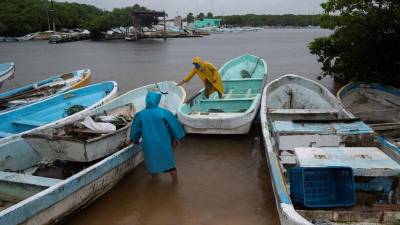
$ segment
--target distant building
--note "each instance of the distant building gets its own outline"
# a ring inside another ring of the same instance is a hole
[[[207,18],[203,18],[205,19],[195,19],[194,23],[194,27],[196,28],[213,27],[219,27],[221,24],[221,19]]]

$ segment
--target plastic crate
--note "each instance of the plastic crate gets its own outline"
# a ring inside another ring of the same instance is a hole
[[[301,205],[308,208],[324,208],[345,207],[349,207],[355,205],[355,189],[353,173],[351,168],[347,167],[298,167],[290,169],[290,190],[292,202],[295,204]]]

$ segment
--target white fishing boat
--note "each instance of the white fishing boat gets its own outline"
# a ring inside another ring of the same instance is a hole
[[[116,152],[92,163],[72,162],[61,160],[47,160],[39,157],[40,162],[34,159],[28,169],[21,161],[27,161],[21,155],[18,148],[14,148],[7,158],[0,157],[0,197],[2,205],[0,213],[0,225],[27,224],[55,224],[76,210],[89,204],[104,194],[109,190],[130,171],[142,162],[143,158],[140,145],[129,144]],[[145,97],[148,91],[159,90],[164,93],[161,102],[160,106],[168,109],[175,113],[178,106],[183,103],[186,96],[185,91],[173,82],[162,82],[157,85],[149,85],[129,92],[101,106],[81,117],[82,119],[88,115],[96,115],[102,112],[116,109],[132,103],[137,111],[145,108]],[[11,163],[20,166],[15,168],[6,167]],[[9,162],[4,164],[5,160]]]
[[[397,147],[400,152],[400,89],[375,83],[366,83],[352,82],[340,89],[337,94],[337,100],[345,106],[351,113],[360,118],[382,136],[381,140],[397,146]]]
[[[0,93],[0,111],[1,113],[17,109],[24,106],[43,100],[53,95],[61,93],[66,91],[83,87],[87,85],[91,82],[91,69],[82,69],[84,70],[79,70],[54,76],[37,82],[20,87],[19,88],[2,93]]]
[[[269,83],[264,89],[261,104],[261,121],[266,157],[270,174],[278,212],[281,224],[299,225],[322,224],[398,224],[400,216],[400,195],[399,182],[400,172],[399,157],[395,149],[378,142],[376,135],[371,128],[347,111],[327,89],[318,83],[296,75],[286,75]]]
[[[30,145],[31,147],[43,157],[50,159],[64,160],[78,162],[90,162],[111,154],[118,150],[128,142],[131,120],[138,109],[144,109],[144,99],[149,89],[159,90],[164,93],[160,105],[164,107],[168,108],[176,114],[176,108],[186,97],[185,93],[181,87],[174,87],[172,82],[162,82],[155,85],[149,85],[134,90],[116,99],[117,102],[119,98],[125,99],[129,95],[130,102],[125,102],[121,103],[111,110],[104,110],[105,106],[100,108],[90,115],[66,124],[61,125],[38,130],[22,136]]]
[[[179,121],[183,124],[186,132],[191,133],[216,134],[244,134],[249,132],[253,121],[258,111],[261,95],[261,91],[265,77],[267,73],[267,66],[265,61],[261,58],[251,55],[244,55],[231,60],[225,64],[219,71],[221,75],[224,88],[224,93],[221,99],[218,97],[217,93],[213,93],[208,99],[205,99],[204,88],[197,94],[195,98],[191,99],[179,108],[177,113]]]

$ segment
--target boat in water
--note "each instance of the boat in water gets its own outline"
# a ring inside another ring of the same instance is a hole
[[[28,168],[32,166],[32,162],[39,159],[38,155],[31,148],[21,137],[22,135],[36,130],[69,122],[89,111],[104,104],[117,96],[118,89],[116,81],[109,81],[62,93],[49,98],[15,110],[0,114],[0,118],[2,122],[0,125],[0,161],[4,160],[2,167],[11,170],[22,167]],[[16,157],[17,153],[19,154],[21,165],[15,163],[11,157]],[[19,150],[15,154],[15,149]]]
[[[20,156],[20,149],[16,148],[10,153],[8,158],[0,158],[0,198],[3,204],[0,213],[0,225],[23,224],[53,224],[58,222],[80,208],[86,206],[104,194],[109,190],[130,171],[142,162],[143,158],[141,145],[128,144],[123,146],[114,153],[89,163],[73,162],[62,160],[51,160],[39,157],[37,161],[31,161],[32,166],[27,168],[23,163],[24,158]],[[161,82],[130,91],[95,109],[79,117],[84,118],[90,115],[96,115],[105,111],[111,111],[127,105],[134,105],[137,112],[145,108],[145,98],[148,91],[158,90],[163,93],[160,106],[169,109],[175,114],[177,107],[183,103],[186,96],[184,88],[176,86],[176,82]],[[4,166],[6,160],[21,166],[11,169]],[[30,151],[36,152],[31,148]]]
[[[128,102],[125,100],[119,103],[110,110],[103,110],[107,106],[101,107],[89,116],[58,126],[40,129],[25,135],[23,137],[32,147],[37,152],[42,156],[51,159],[65,160],[79,162],[90,162],[99,159],[116,151],[128,141],[131,121],[136,111],[144,108],[143,102],[148,90],[160,91],[163,93],[160,105],[172,111],[176,114],[176,109],[185,98],[187,96],[181,87],[177,88],[174,87],[175,83],[171,82],[162,82],[155,85],[145,86],[131,91],[112,101],[117,103],[119,99],[131,99]]]
[[[390,145],[391,144],[397,147],[400,153],[400,89],[375,83],[366,83],[352,82],[340,89],[337,94],[337,98],[340,103],[354,115],[364,121],[378,133],[382,136],[380,140]]]
[[[219,70],[224,88],[224,93],[221,100],[216,92],[210,95],[209,99],[205,99],[204,88],[199,92],[196,97],[191,99],[178,109],[178,118],[183,125],[187,133],[220,134],[244,134],[249,132],[253,121],[258,111],[261,95],[261,91],[265,77],[267,73],[267,66],[265,61],[261,58],[251,55],[243,55],[228,62]]]
[[[12,63],[6,63],[0,64],[0,88],[1,88],[5,81],[12,78],[15,72],[15,64],[11,62]]]
[[[281,224],[299,225],[326,224],[398,224],[400,213],[400,191],[399,187],[400,169],[400,158],[394,149],[380,143],[375,133],[368,125],[356,118],[339,103],[333,94],[319,83],[296,75],[286,75],[269,83],[264,89],[261,104],[261,122],[266,158],[270,174],[278,212]]]
[[[6,92],[0,94],[0,113],[7,111],[14,110],[23,106],[31,104],[35,102],[40,101],[49,97],[55,94],[61,93],[69,90],[83,87],[89,84],[91,80],[91,69],[85,69],[83,70],[79,70],[51,77],[47,79],[31,84]]]

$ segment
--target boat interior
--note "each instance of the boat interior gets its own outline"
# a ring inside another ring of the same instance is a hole
[[[58,140],[62,139],[69,140],[77,140],[87,142],[93,141],[103,137],[107,137],[120,130],[129,128],[132,120],[135,114],[135,109],[133,103],[129,103],[125,105],[111,110],[107,110],[102,112],[98,114],[92,115],[89,122],[83,122],[89,118],[87,118],[76,121],[60,126],[43,130],[39,132],[33,132],[33,133],[24,135],[23,137],[35,137],[50,138],[53,140]],[[106,128],[109,128],[110,123],[115,126],[115,130],[102,128],[106,125]]]
[[[311,200],[307,203],[318,205],[316,207],[307,207],[303,205],[294,203],[292,194],[292,202],[297,212],[310,221],[316,224],[400,224],[400,210],[400,169],[399,160],[391,156],[391,150],[381,145],[376,139],[376,135],[369,126],[357,119],[352,118],[337,102],[335,98],[324,89],[310,82],[291,77],[272,84],[267,94],[267,117],[269,130],[272,141],[274,153],[279,161],[278,169],[281,173],[285,183],[287,193],[291,193],[291,169],[301,167],[327,168],[341,166],[353,169],[355,192],[355,205],[335,206],[336,196],[340,194],[338,186],[328,184],[325,179],[331,175],[322,173],[316,179],[320,179],[319,184],[313,186],[306,180],[303,187],[308,188],[304,195]]]

